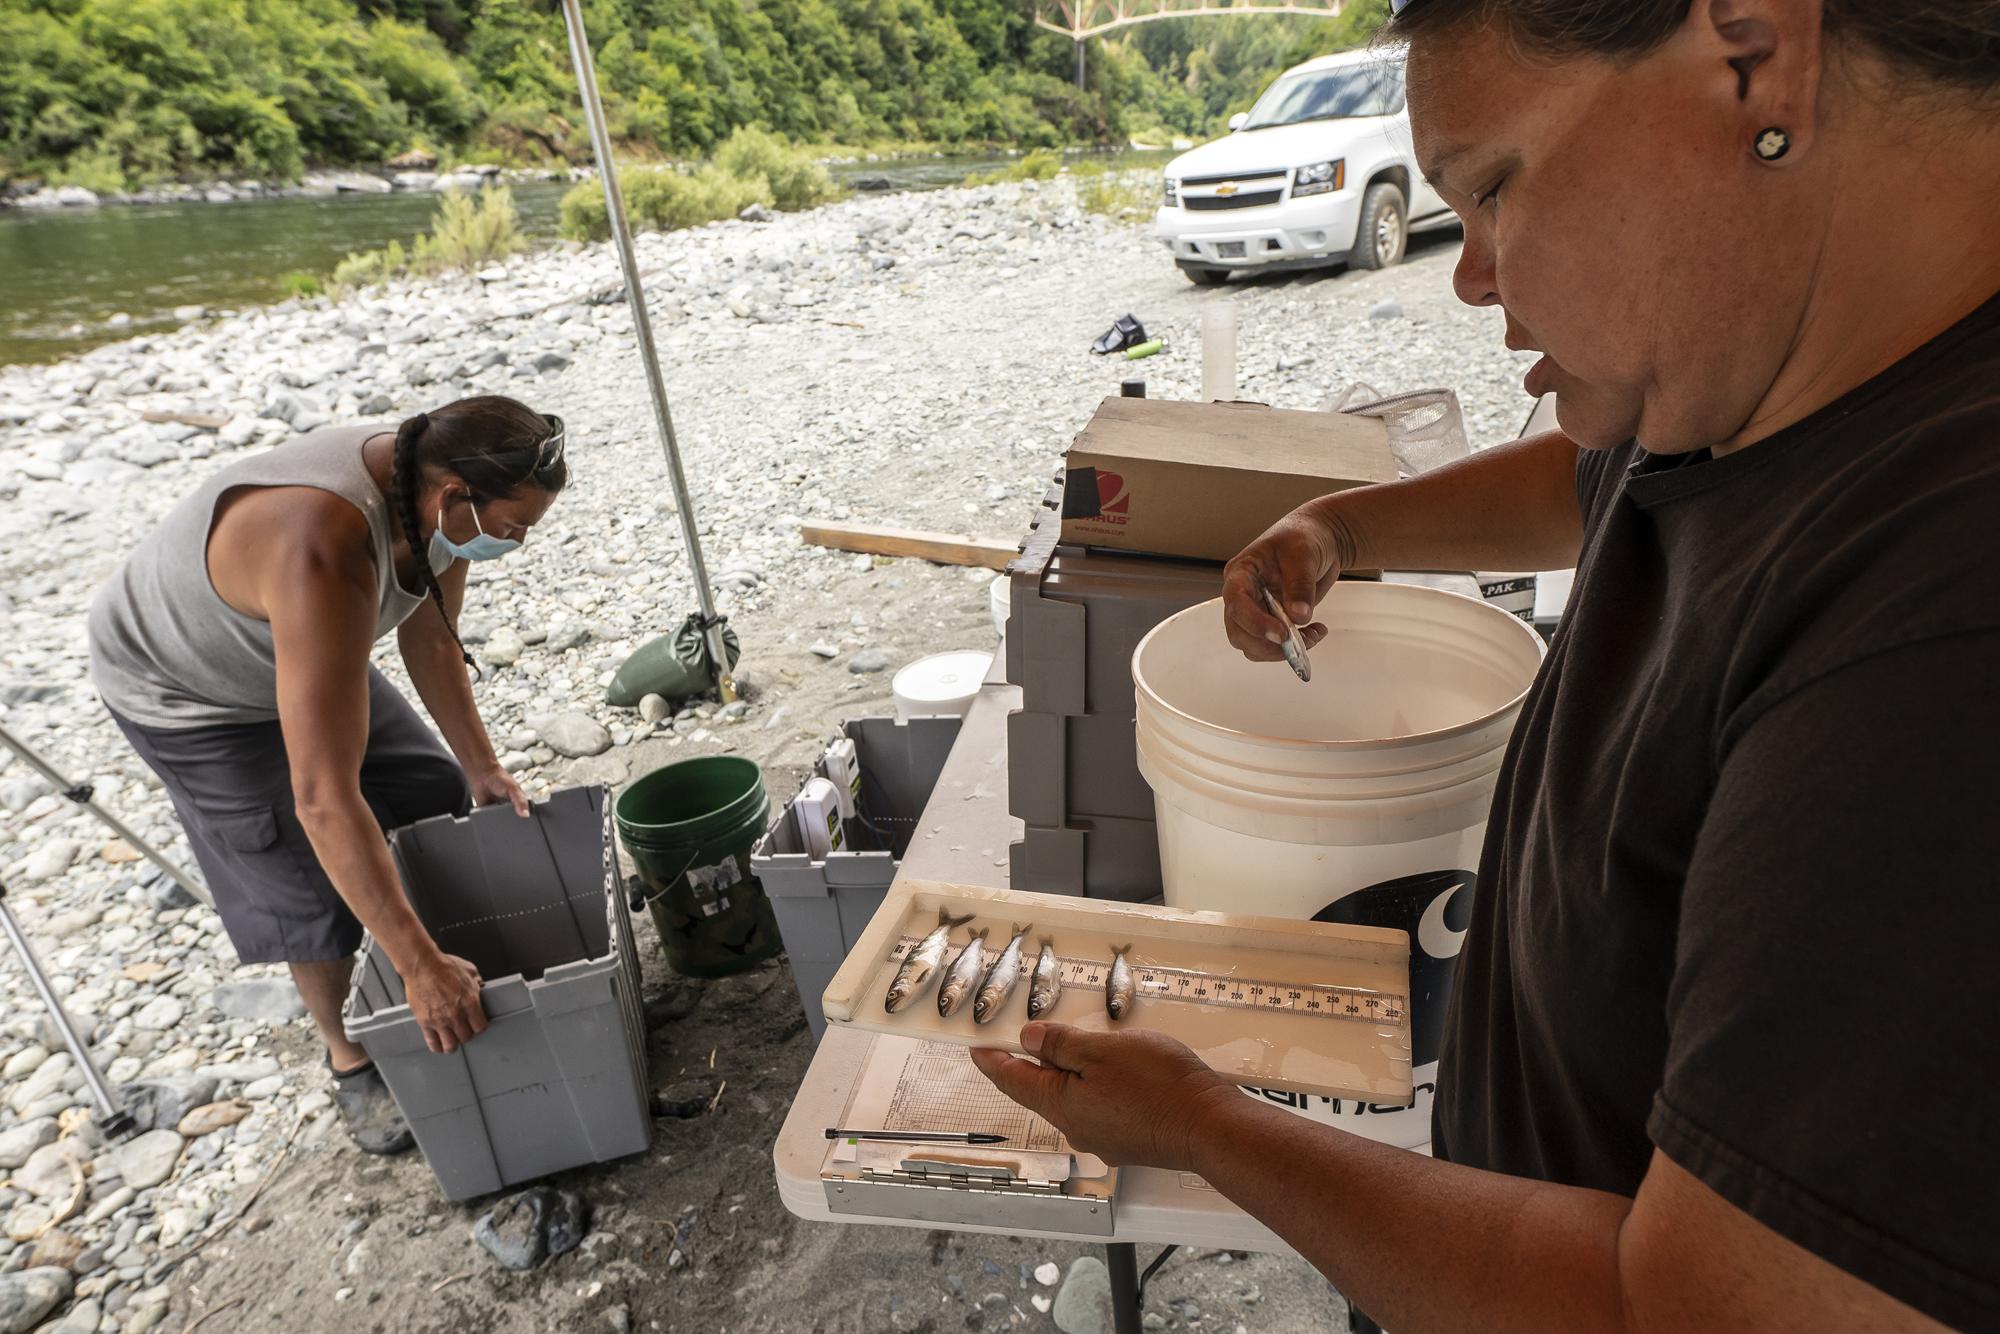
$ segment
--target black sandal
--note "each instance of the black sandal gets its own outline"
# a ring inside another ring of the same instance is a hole
[[[334,1078],[333,1100],[348,1134],[363,1152],[375,1155],[392,1155],[406,1152],[415,1146],[415,1140],[387,1086],[372,1060],[350,1071],[342,1072],[334,1068],[329,1054],[328,1067]]]

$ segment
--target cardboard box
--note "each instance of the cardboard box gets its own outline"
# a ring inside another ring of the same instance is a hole
[[[1256,403],[1189,402],[1107,397],[1067,454],[1061,535],[1064,542],[1173,556],[1227,561],[1287,512],[1319,496],[1365,484],[1396,480],[1397,473],[1382,421],[1337,413],[1283,410]]]

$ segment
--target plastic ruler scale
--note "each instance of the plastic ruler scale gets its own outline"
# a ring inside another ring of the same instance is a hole
[[[1408,1004],[1404,995],[1359,988],[1263,980],[1172,967],[1129,964],[1139,998],[1168,1000],[1212,1007],[1290,1012],[1308,1016],[1397,1025],[1407,1024]],[[1080,959],[1058,954],[1057,959],[1064,988],[1104,990],[1110,969],[1109,959]],[[920,941],[916,936],[902,936],[889,954],[892,963],[900,963]],[[1036,954],[1024,946],[1022,955],[1023,987],[1029,982]],[[947,955],[947,963],[958,955],[956,942]]]

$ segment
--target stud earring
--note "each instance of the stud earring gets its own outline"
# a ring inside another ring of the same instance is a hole
[[[1768,162],[1775,162],[1786,155],[1791,145],[1791,139],[1786,131],[1778,127],[1770,127],[1761,131],[1754,141],[1753,148],[1759,159]]]

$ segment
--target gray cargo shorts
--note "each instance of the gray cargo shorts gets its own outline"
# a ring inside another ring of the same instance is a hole
[[[337,961],[356,953],[363,928],[328,879],[297,816],[284,737],[278,721],[165,729],[138,724],[111,712],[139,755],[165,784],[233,946],[243,963]],[[442,814],[464,816],[471,807],[470,791],[460,766],[423,720],[379,670],[369,668],[369,734],[359,777],[362,794],[384,831]]]

